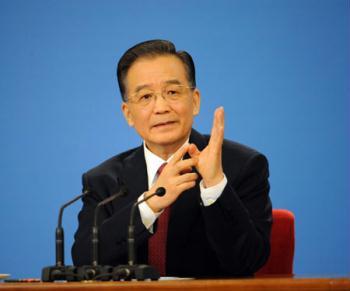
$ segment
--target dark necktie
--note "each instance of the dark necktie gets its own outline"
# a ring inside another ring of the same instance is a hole
[[[165,276],[166,272],[166,255],[167,235],[168,223],[170,212],[170,207],[166,207],[163,212],[158,218],[158,224],[156,233],[148,240],[148,254],[149,264],[155,267],[159,272],[161,276]],[[158,177],[165,166],[167,163],[163,163],[159,168],[157,172]]]

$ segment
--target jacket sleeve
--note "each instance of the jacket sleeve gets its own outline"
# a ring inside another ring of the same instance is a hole
[[[270,250],[270,234],[272,222],[272,206],[269,198],[268,163],[266,159],[263,155],[256,153],[248,159],[237,178],[230,176],[230,172],[228,168],[224,169],[228,182],[224,190],[221,195],[214,204],[206,207],[202,206],[202,214],[204,218],[207,238],[218,259],[223,270],[229,274],[236,275],[252,274],[261,268],[268,258]]]
[[[101,207],[98,218],[99,232],[99,263],[103,265],[110,265],[114,266],[127,263],[127,248],[126,239],[127,229],[129,221],[131,208],[134,201],[132,197],[135,197],[129,193],[125,198],[123,197],[115,203],[112,202],[105,206]],[[91,192],[83,198],[83,205],[78,217],[78,229],[75,234],[74,239],[74,243],[72,249],[72,257],[74,265],[80,266],[83,265],[90,265],[92,261],[92,250],[91,235],[95,209],[98,203],[115,192],[111,192],[112,187],[107,187],[108,183],[103,184],[95,179],[89,177],[88,174],[83,174],[83,189],[91,189]],[[150,234],[144,226],[141,220],[138,208],[136,208],[135,215],[135,231],[136,241],[139,245],[146,241]],[[113,189],[119,190],[120,186],[113,186]],[[112,208],[117,206],[117,210]]]

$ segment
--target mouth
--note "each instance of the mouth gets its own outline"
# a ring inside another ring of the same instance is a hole
[[[153,124],[153,128],[161,128],[165,127],[170,126],[176,123],[175,121],[168,121],[164,122],[160,122],[154,125]]]

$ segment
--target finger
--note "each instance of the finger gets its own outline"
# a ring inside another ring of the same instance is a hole
[[[187,144],[185,145],[176,151],[174,155],[171,160],[170,160],[168,164],[174,164],[182,159],[184,155],[188,152],[189,145]]]
[[[198,161],[198,159],[194,158],[190,158],[190,159],[181,160],[175,164],[178,173],[185,170],[190,169],[196,165]]]
[[[187,168],[186,168],[181,171],[180,170],[180,175],[183,175],[184,174],[193,172],[193,168],[191,167]]]
[[[162,176],[166,174],[164,173],[169,173],[169,174],[177,176],[177,175],[189,172],[192,172],[192,167],[194,167],[197,165],[198,161],[198,159],[196,158],[188,158],[190,159],[181,160],[175,163],[171,163],[169,162],[164,168],[164,169],[160,175],[160,177],[164,177]]]
[[[223,141],[224,135],[224,111],[223,107],[220,107],[215,110],[213,124],[211,135],[209,142],[209,146],[214,150],[220,150]]]
[[[180,194],[185,191],[189,189],[194,187],[196,184],[196,182],[195,181],[191,181],[189,182],[183,183],[176,188],[180,191],[179,195]]]
[[[195,144],[190,144],[188,151],[188,152],[191,157],[195,157],[199,156],[201,152],[199,150]]]
[[[193,181],[195,182],[198,178],[198,174],[196,173],[189,173],[178,176],[174,179],[174,183],[178,186],[179,186],[184,183],[187,183]]]
[[[214,136],[215,138],[219,138],[222,136],[223,138],[224,126],[224,111],[223,107],[220,107],[215,110],[214,115],[213,125],[212,127],[211,136]]]

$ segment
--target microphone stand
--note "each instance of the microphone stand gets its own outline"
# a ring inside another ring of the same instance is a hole
[[[142,281],[147,279],[154,280],[158,280],[160,277],[159,273],[153,266],[144,264],[137,265],[136,262],[135,236],[134,232],[135,228],[134,222],[135,214],[135,210],[138,205],[145,202],[149,199],[154,196],[164,196],[166,192],[165,188],[159,187],[156,192],[143,199],[139,201],[135,202],[131,209],[130,215],[130,219],[128,229],[128,240],[127,238],[128,246],[128,265],[121,265],[115,268],[113,272],[113,280],[130,280],[134,279]]]
[[[56,262],[57,263],[53,266],[44,267],[42,270],[42,281],[46,282],[50,282],[58,280],[77,281],[78,279],[76,273],[76,267],[72,266],[65,266],[64,261],[64,230],[62,226],[62,221],[63,213],[64,209],[72,204],[90,192],[89,190],[85,190],[85,191],[71,200],[66,203],[60,208],[58,220],[58,224],[56,228],[55,235]]]
[[[78,274],[80,280],[97,280],[106,281],[111,280],[113,271],[113,267],[108,265],[99,265],[98,260],[99,233],[98,222],[98,217],[100,208],[118,198],[126,195],[127,191],[126,186],[122,185],[120,191],[103,200],[96,206],[94,214],[94,220],[92,228],[92,261],[91,265],[85,265],[78,268]]]

